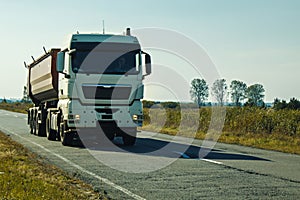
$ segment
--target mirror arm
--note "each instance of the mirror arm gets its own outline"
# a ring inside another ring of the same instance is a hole
[[[65,72],[57,72],[63,74],[66,79],[67,77],[67,79],[71,78],[71,76]]]
[[[65,76],[65,78],[70,79],[72,77],[70,75],[64,72],[62,74],[66,75]]]

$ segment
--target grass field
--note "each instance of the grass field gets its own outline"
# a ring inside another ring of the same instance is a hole
[[[77,199],[107,199],[98,193],[94,192],[90,186],[76,179],[70,177],[59,169],[40,160],[35,154],[31,153],[21,145],[13,141],[7,136],[0,132],[0,158],[1,162],[0,167],[0,199],[33,199],[37,200],[56,199],[64,200]]]
[[[31,103],[19,103],[21,102],[13,103],[6,103],[2,102],[1,104],[0,102],[0,109],[8,110],[10,111],[22,113],[26,114],[28,109],[33,106],[32,105]]]
[[[226,116],[222,133],[217,141],[231,144],[235,144],[290,153],[296,154],[300,154],[300,110],[289,110],[275,111],[271,109],[247,108],[226,108]],[[142,129],[144,130],[163,133],[173,135],[178,135],[188,137],[193,137],[199,139],[211,138],[214,137],[206,134],[211,121],[211,108],[201,108],[200,110],[196,109],[144,109],[145,121]]]

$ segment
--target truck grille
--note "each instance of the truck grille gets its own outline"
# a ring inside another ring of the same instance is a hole
[[[104,85],[91,85],[85,84],[82,86],[84,95],[86,99],[91,99],[116,100],[124,100],[129,99],[129,96],[131,92],[131,86],[129,85],[108,85],[110,84]]]

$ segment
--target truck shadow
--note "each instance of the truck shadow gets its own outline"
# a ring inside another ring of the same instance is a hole
[[[109,143],[103,144],[93,141],[93,143],[89,143],[83,142],[86,149],[94,151],[101,151],[117,153],[132,153],[140,155],[150,156],[154,156],[170,158],[193,159],[202,159],[200,158],[219,160],[232,160],[263,161],[267,161],[271,162],[271,160],[250,155],[243,153],[235,153],[227,152],[223,150],[213,149],[206,148],[193,145],[189,145],[175,142],[170,142],[149,138],[138,138],[134,146],[127,146],[123,145],[121,140],[116,139],[112,142],[110,141]]]

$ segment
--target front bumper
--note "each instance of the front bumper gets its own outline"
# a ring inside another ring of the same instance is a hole
[[[117,105],[107,106],[90,106],[81,105],[79,101],[73,100],[69,102],[68,108],[69,107],[67,116],[64,116],[64,118],[67,122],[68,127],[73,128],[71,127],[78,128],[96,128],[98,123],[105,122],[115,122],[118,127],[133,127],[142,126],[143,119],[142,104],[139,100],[134,102],[129,106],[121,106]]]

